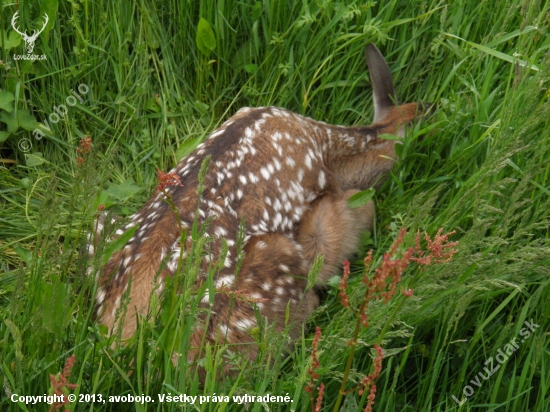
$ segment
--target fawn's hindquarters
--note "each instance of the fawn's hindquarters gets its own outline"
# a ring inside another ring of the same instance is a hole
[[[194,361],[204,356],[205,341],[212,345],[227,344],[250,360],[256,359],[258,349],[251,330],[258,327],[256,316],[251,302],[255,302],[262,316],[279,333],[287,330],[292,341],[300,336],[302,326],[319,304],[319,298],[313,290],[307,290],[308,271],[319,253],[323,256],[324,262],[316,281],[321,285],[338,272],[343,261],[348,258],[358,249],[361,232],[371,229],[375,211],[372,200],[357,209],[348,208],[348,200],[358,190],[348,190],[339,194],[331,193],[315,200],[304,215],[295,241],[283,235],[274,233],[251,236],[244,249],[245,255],[242,267],[235,279],[230,293],[216,293],[207,326],[204,317],[196,326],[191,338],[191,349],[188,353],[189,360]],[[226,364],[223,369],[225,374],[232,374],[231,365]],[[199,374],[203,379],[205,371],[201,368]]]
[[[324,263],[318,278],[318,283],[323,284],[331,277],[336,275],[341,266],[343,261],[347,259],[357,251],[361,234],[366,230],[372,229],[375,212],[374,202],[370,201],[360,207],[353,209],[348,206],[348,199],[360,191],[352,189],[339,194],[329,194],[314,201],[310,209],[306,212],[300,225],[297,239],[304,252],[305,257],[310,264],[314,261],[317,255],[323,255]]]

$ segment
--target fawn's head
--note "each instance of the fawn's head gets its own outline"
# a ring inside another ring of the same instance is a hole
[[[399,104],[395,92],[391,72],[389,67],[386,61],[376,46],[371,43],[366,46],[365,53],[373,91],[374,109],[374,119],[373,124],[380,127],[380,132],[399,135],[403,138],[404,126],[417,118],[421,115],[429,112],[432,106],[430,103],[413,103]]]

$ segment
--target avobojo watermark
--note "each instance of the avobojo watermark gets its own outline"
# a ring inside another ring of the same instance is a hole
[[[486,381],[497,371],[499,370],[501,365],[509,359],[513,352],[520,348],[516,340],[519,338],[514,337],[511,341],[502,348],[498,349],[495,358],[497,362],[496,366],[492,356],[483,363],[486,365],[484,369],[486,375],[480,372],[469,382],[474,386],[466,385],[464,387],[462,392],[465,397],[460,402],[455,395],[450,396],[458,405],[462,405],[465,402],[474,394],[475,390],[473,386],[478,388],[480,387],[482,382],[481,378]],[[533,318],[529,322],[525,320],[524,324],[527,326],[520,330],[519,334],[522,338],[519,343],[525,342],[531,335],[540,325],[534,323]]]
[[[48,120],[53,124],[58,123],[63,117],[67,115],[69,109],[63,104],[53,107],[53,112],[49,114],[48,118],[42,122],[41,128],[48,130],[47,131],[51,132],[50,122],[48,124]],[[86,84],[82,83],[77,87],[79,94],[74,89],[70,89],[71,95],[68,95],[65,99],[66,104],[71,107],[76,105],[79,101],[81,104],[85,101],[82,95],[86,95],[90,89]],[[45,136],[45,132],[37,127],[32,133],[37,140],[39,140]]]

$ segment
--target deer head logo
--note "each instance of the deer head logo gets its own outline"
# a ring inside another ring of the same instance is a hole
[[[44,13],[45,20],[41,29],[39,30],[34,30],[31,36],[27,35],[26,31],[22,33],[16,26],[16,22],[18,17],[18,10],[13,16],[12,21],[12,26],[16,32],[20,34],[25,42],[28,54],[32,53],[37,39],[39,35],[45,28],[49,20],[48,14]]]

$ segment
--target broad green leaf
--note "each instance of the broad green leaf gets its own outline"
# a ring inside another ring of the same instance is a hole
[[[258,66],[255,64],[248,64],[244,66],[245,71],[251,74],[255,74],[258,70]]]
[[[20,185],[25,189],[29,189],[31,187],[32,181],[30,178],[25,177],[20,180]]]
[[[10,132],[2,131],[0,131],[0,143],[4,142],[10,135]]]
[[[9,34],[5,35],[4,37],[5,41],[4,46],[6,50],[9,50],[13,48],[18,47],[21,43],[22,39],[20,35],[16,32],[14,31],[10,31]]]
[[[13,109],[13,107],[12,103],[15,99],[14,95],[10,92],[5,90],[1,90],[3,91],[0,91],[0,109],[4,110],[11,113]]]
[[[253,43],[250,39],[249,41],[243,43],[235,53],[232,57],[232,67],[237,71],[243,69],[245,65],[249,64],[252,60],[254,55],[253,48]]]
[[[333,276],[327,280],[326,284],[333,288],[337,288],[339,285],[341,280],[341,276],[337,275]]]
[[[146,29],[146,36],[147,44],[150,48],[154,49],[158,49],[159,48],[161,44],[153,26],[151,24],[147,24]]]
[[[198,100],[195,100],[195,106],[198,111],[202,114],[204,114],[208,111],[209,107],[208,105]]]
[[[263,7],[262,2],[255,2],[255,3],[252,9],[252,21],[256,21],[260,17],[263,10]]]
[[[99,195],[94,205],[94,209],[96,209],[101,205],[102,205],[107,209],[116,204],[117,203],[113,200],[113,196],[109,193],[104,190],[102,190]]]
[[[0,122],[2,122],[6,124],[8,132],[12,133],[16,132],[19,126],[16,118],[12,116],[8,113],[4,111],[0,113]]]
[[[42,13],[47,13],[49,20],[44,31],[45,34],[50,31],[55,25],[56,18],[58,9],[58,0],[42,0],[40,3]]]
[[[359,192],[352,196],[348,199],[348,207],[352,208],[352,209],[361,207],[362,206],[372,199],[375,193],[376,192],[374,188],[369,188],[369,189]]]
[[[42,289],[44,294],[43,297],[43,301],[48,303],[43,306],[42,312],[43,320],[42,327],[52,333],[57,334],[61,334],[63,329],[71,311],[66,310],[68,297],[68,283],[62,283],[59,279],[59,275],[53,275],[49,277],[48,282],[43,282]]]
[[[24,262],[28,265],[31,262],[32,258],[32,253],[29,249],[24,248],[18,244],[17,243],[14,247],[15,252],[21,259]]]
[[[126,96],[119,95],[116,99],[114,103],[115,104],[121,104],[125,103],[127,99]]]
[[[58,0],[43,0],[40,2],[41,14],[41,19],[45,12],[48,16],[49,20],[44,30],[40,35],[43,41],[41,46],[49,49],[48,45],[49,41],[49,36],[50,32],[55,26],[58,8]],[[42,24],[43,20],[40,20],[40,24]]]
[[[135,184],[134,180],[130,178],[119,184],[109,183],[107,188],[105,191],[114,197],[121,201],[130,198],[144,190],[143,188]]]
[[[147,101],[145,105],[145,108],[148,110],[158,113],[162,110],[161,109],[157,101],[154,97],[150,97]]]
[[[184,158],[190,154],[200,143],[202,140],[202,138],[197,138],[195,139],[191,139],[187,140],[181,145],[178,148],[175,153],[176,158],[178,161]]]
[[[201,17],[198,24],[196,39],[196,44],[198,48],[202,54],[208,57],[212,50],[216,49],[216,41],[214,33],[208,21]]]
[[[351,393],[349,393],[345,398],[341,410],[340,408],[340,412],[354,412],[360,409],[358,404],[356,398],[355,394]]]
[[[45,161],[41,152],[36,152],[35,153],[29,154],[25,154],[26,164],[26,166],[30,167],[34,167],[42,165]]]
[[[34,117],[28,110],[21,109],[17,111],[17,116],[14,111],[11,115],[4,111],[0,113],[0,121],[7,125],[8,132],[13,133],[17,131],[20,127],[28,131],[32,131],[36,129],[39,125],[39,124]]]
[[[32,116],[28,110],[18,110],[18,120],[19,126],[28,131],[32,131],[39,127],[39,123],[38,122],[33,115]]]

